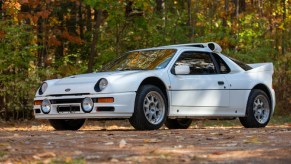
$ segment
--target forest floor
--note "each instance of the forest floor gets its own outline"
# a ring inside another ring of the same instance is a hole
[[[291,118],[280,117],[275,119],[270,125],[265,128],[255,129],[248,129],[244,128],[240,125],[238,120],[228,121],[200,121],[194,122],[190,128],[185,130],[170,130],[164,127],[159,130],[151,131],[137,131],[132,128],[127,121],[95,121],[89,120],[84,127],[77,131],[55,131],[44,121],[0,122],[0,163],[98,163],[204,163],[278,163],[291,163]]]

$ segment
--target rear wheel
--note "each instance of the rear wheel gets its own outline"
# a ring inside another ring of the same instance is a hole
[[[192,119],[167,119],[165,123],[165,126],[170,129],[185,129],[189,128],[192,122]]]
[[[132,116],[129,120],[131,124],[135,129],[140,130],[153,130],[158,129],[164,124],[166,116],[167,116],[168,112],[167,107],[168,109],[167,102],[167,101],[162,91],[157,87],[153,85],[145,85],[140,87],[138,91],[136,96],[135,107],[134,112]]]
[[[255,89],[251,91],[248,101],[246,111],[246,117],[243,117],[239,118],[242,125],[247,128],[256,128],[265,127],[268,123],[270,119],[271,113],[271,107],[270,100],[266,93],[264,91],[256,89]]]
[[[85,119],[50,119],[49,121],[52,127],[56,130],[77,130],[81,128],[85,122]]]

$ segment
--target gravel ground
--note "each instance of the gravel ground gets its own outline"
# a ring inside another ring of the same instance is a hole
[[[171,130],[164,128],[153,131],[137,131],[130,127],[128,122],[118,122],[108,123],[104,122],[88,121],[84,127],[77,131],[55,131],[44,121],[33,122],[11,123],[1,123],[0,128],[0,163],[97,163],[191,163],[271,163],[291,163],[291,127],[288,125],[279,125],[258,129],[247,129],[240,126],[222,127],[202,127],[194,124],[189,129],[183,130]]]

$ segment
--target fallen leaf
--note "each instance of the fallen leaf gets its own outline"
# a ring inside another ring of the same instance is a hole
[[[104,143],[104,145],[113,145],[115,143],[113,142],[108,142]]]
[[[161,142],[159,140],[155,139],[145,139],[144,142],[147,143],[156,143]]]
[[[98,155],[89,155],[84,158],[87,160],[101,159],[100,158],[100,156]]]
[[[119,142],[119,147],[122,148],[124,148],[126,146],[127,142],[123,139]]]
[[[206,140],[218,140],[220,138],[214,137],[207,137]]]
[[[234,136],[229,136],[225,137],[225,139],[232,139],[236,137]]]
[[[224,144],[223,146],[229,147],[233,147],[239,145],[236,143],[230,143],[228,144]]]
[[[84,134],[86,132],[81,131],[79,132],[75,132],[78,134]]]
[[[176,145],[176,146],[173,147],[175,148],[182,148],[184,146],[180,145]]]
[[[259,144],[263,143],[259,141],[258,137],[254,136],[250,138],[242,141],[245,143],[249,143],[255,144]]]
[[[33,158],[38,160],[46,158],[51,158],[56,156],[56,154],[52,152],[47,152],[39,154],[33,156]]]
[[[214,152],[211,154],[216,155],[221,155],[226,153],[223,152]]]
[[[115,163],[119,162],[119,160],[114,158],[109,161]]]

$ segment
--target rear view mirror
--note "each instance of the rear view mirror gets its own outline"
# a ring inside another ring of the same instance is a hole
[[[179,66],[175,66],[175,74],[178,75],[183,75],[190,74],[190,69],[189,65],[177,65]]]

